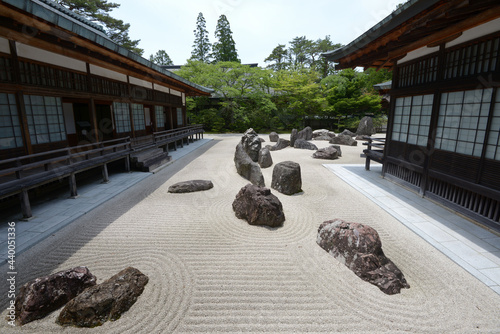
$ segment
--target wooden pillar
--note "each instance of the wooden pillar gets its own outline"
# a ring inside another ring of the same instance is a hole
[[[92,142],[99,142],[100,140],[99,128],[98,126],[96,112],[95,102],[94,98],[91,98],[89,102],[89,107],[91,123],[92,123],[93,127],[94,136],[91,136]]]
[[[130,172],[131,171],[130,166],[130,155],[126,155],[125,158],[125,170],[126,172]]]
[[[23,189],[19,196],[21,204],[21,209],[23,217],[22,219],[25,220],[32,218],[32,212],[27,189]]]
[[[70,198],[74,198],[73,199],[78,197],[76,181],[75,173],[71,173],[69,177],[70,196]]]
[[[109,183],[109,176],[107,167],[107,163],[104,163],[102,167],[102,173],[103,179],[102,183]]]

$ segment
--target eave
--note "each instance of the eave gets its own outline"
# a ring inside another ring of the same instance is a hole
[[[495,0],[482,0],[478,1],[460,0],[414,0],[407,3],[402,7],[392,13],[378,24],[346,46],[323,54],[328,60],[338,63],[337,69],[360,67],[370,68],[392,68],[398,60],[404,57],[407,53],[426,46],[436,46],[450,41],[459,36],[464,31],[500,17],[500,3]]]

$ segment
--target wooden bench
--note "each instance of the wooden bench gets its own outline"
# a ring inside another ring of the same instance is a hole
[[[385,143],[385,138],[381,138],[365,137],[367,141],[362,144],[368,147],[362,152],[366,155],[365,169],[370,171],[370,161],[374,161],[383,164]]]
[[[0,162],[0,199],[20,193],[22,214],[25,219],[32,217],[31,207],[29,201],[28,190],[59,179],[69,177],[70,191],[70,197],[77,197],[77,191],[75,174],[82,171],[101,166],[104,183],[109,181],[107,167],[107,163],[121,159],[125,159],[125,170],[130,171],[129,156],[132,151],[130,137],[61,149],[4,160]]]

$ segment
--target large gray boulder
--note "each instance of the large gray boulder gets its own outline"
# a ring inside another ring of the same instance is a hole
[[[378,234],[373,228],[367,225],[345,221],[338,219],[322,222],[318,230],[317,241],[318,245],[354,272],[360,278],[375,285],[383,292],[390,295],[400,293],[401,289],[410,287],[401,271],[396,266],[396,265],[385,256],[382,250],[382,244]]]
[[[349,146],[357,146],[357,141],[352,138],[351,136],[343,134],[340,134],[330,140],[329,143],[334,144],[344,145]]]
[[[259,158],[258,162],[261,168],[267,168],[273,165],[273,162],[271,154],[268,148],[269,147],[265,147],[261,149],[259,153]]]
[[[330,146],[328,147],[319,149],[313,154],[313,158],[320,159],[326,159],[331,160],[338,159],[339,156],[336,148],[332,146]]]
[[[23,285],[20,289],[15,301],[15,319],[18,325],[23,325],[34,320],[40,319],[64,305],[75,297],[87,288],[96,285],[96,277],[91,273],[87,267],[81,266],[42,277],[40,277]]]
[[[258,135],[251,127],[250,129],[246,130],[246,131],[243,135],[240,142],[241,143],[244,150],[254,162],[258,162],[259,152],[261,148],[262,142],[261,138]]]
[[[237,172],[240,175],[251,182],[251,183],[260,186],[265,186],[264,179],[260,166],[255,162],[251,159],[244,149],[241,141],[237,146],[235,152],[234,160]]]
[[[275,132],[271,132],[269,135],[270,142],[277,142],[279,138],[279,135]]]
[[[279,200],[275,195],[271,194],[270,188],[260,187],[254,185],[248,184],[240,190],[233,202],[232,206],[236,216],[241,219],[245,219],[251,225],[263,225],[273,227],[278,227],[283,225],[285,218],[281,202]]]
[[[288,195],[292,195],[298,193],[302,191],[301,186],[302,188],[301,173],[300,166],[298,163],[290,161],[285,161],[279,163],[275,165],[273,170],[271,188],[275,189],[281,193]]]
[[[317,146],[314,144],[310,142],[303,139],[297,139],[294,144],[294,148],[304,149],[313,150],[318,150]]]
[[[342,152],[341,147],[340,145],[330,145],[330,147],[332,147],[336,149],[338,153],[338,157],[341,157],[342,156]]]
[[[372,117],[366,116],[361,119],[356,132],[357,136],[361,136],[365,135],[370,136],[375,133],[373,124],[373,120]]]
[[[135,268],[128,267],[102,283],[91,287],[85,290],[79,295],[66,304],[56,320],[57,323],[64,326],[89,327],[99,326],[109,320],[113,321],[119,319],[124,312],[128,311],[142,293],[146,284],[148,283],[148,277]]]
[[[287,148],[287,147],[291,146],[291,142],[285,139],[281,138],[279,138],[277,142],[274,146],[267,145],[266,147],[271,151],[275,151]]]
[[[312,140],[313,137],[312,132],[313,132],[311,127],[307,126],[302,130],[297,133],[297,139]]]
[[[211,181],[207,180],[192,180],[188,181],[185,181],[174,184],[169,187],[168,190],[169,193],[187,193],[208,190],[212,188],[213,188],[213,183]]]

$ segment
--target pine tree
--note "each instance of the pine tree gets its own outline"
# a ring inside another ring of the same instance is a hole
[[[215,32],[215,36],[218,40],[213,47],[213,56],[215,62],[226,61],[230,61],[241,62],[238,58],[237,52],[234,41],[232,37],[232,32],[228,21],[226,15],[221,15],[218,20]]]
[[[195,40],[193,45],[193,49],[191,59],[207,63],[210,61],[211,56],[210,52],[212,47],[209,41],[208,35],[208,31],[206,29],[206,22],[204,17],[201,11],[198,16],[196,26],[196,30],[193,31],[195,35]]]
[[[154,63],[158,65],[174,65],[171,59],[165,50],[158,50],[155,55],[150,55],[149,60]]]
[[[117,3],[110,3],[106,0],[55,0],[56,3],[65,7],[90,21],[102,24],[105,26],[105,30],[108,37],[117,44],[142,56],[144,50],[138,47],[140,40],[131,40],[128,34],[129,24],[117,19],[111,17],[108,13],[121,5]]]

